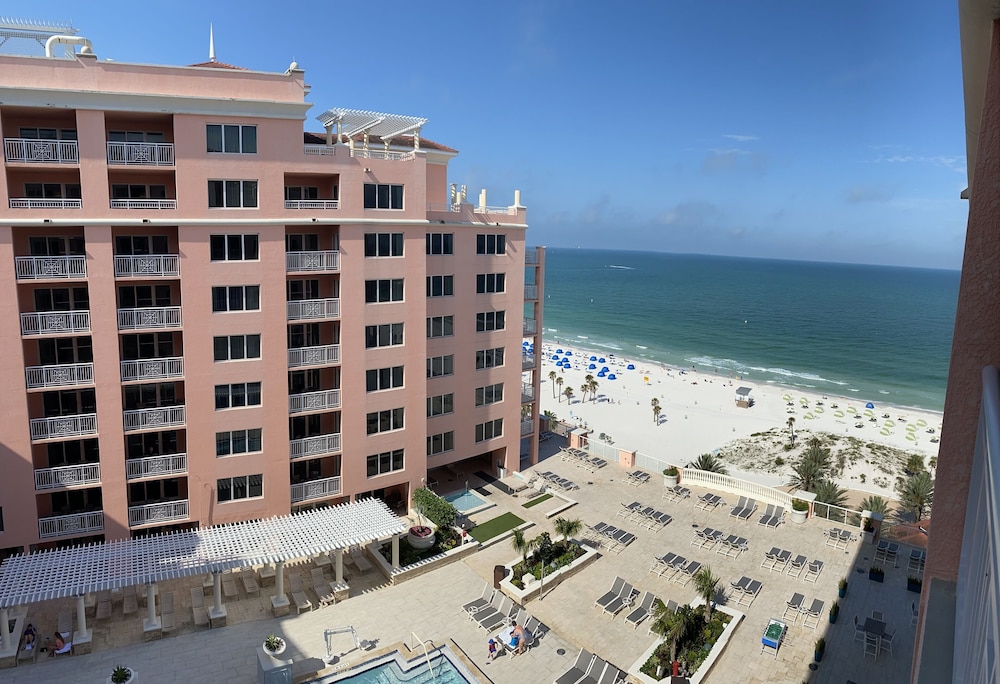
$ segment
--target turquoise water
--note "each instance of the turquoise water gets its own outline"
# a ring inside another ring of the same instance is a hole
[[[693,367],[762,383],[773,383],[868,401],[940,410],[943,406],[960,273],[955,271],[638,252],[562,249],[547,249],[543,337],[547,342],[603,350],[624,359],[641,358],[677,367]]]
[[[313,684],[332,682],[347,684],[470,684],[474,681],[465,677],[448,657],[439,652],[432,654],[430,660],[432,671],[428,670],[427,661],[421,657],[408,662],[405,672],[394,658],[382,663],[383,659],[373,661],[372,666],[365,670],[349,677],[342,677],[335,675],[318,680],[314,680]]]
[[[486,502],[475,494],[469,491],[464,490],[446,495],[442,497],[451,503],[461,512],[465,512],[477,508],[486,504]]]

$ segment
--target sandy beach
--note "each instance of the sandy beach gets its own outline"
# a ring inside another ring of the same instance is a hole
[[[591,440],[598,440],[602,433],[617,446],[683,466],[703,453],[715,453],[725,461],[730,474],[774,487],[787,483],[791,466],[812,434],[822,433],[839,467],[835,479],[843,488],[896,499],[894,485],[909,452],[923,455],[926,464],[937,455],[942,413],[881,404],[871,397],[840,397],[810,393],[800,389],[684,369],[671,368],[578,347],[566,348],[545,342],[542,355],[540,410],[553,412],[560,420],[587,426],[593,430]],[[573,396],[569,403],[548,378],[552,370],[564,379],[560,391],[572,386]],[[600,384],[593,399],[589,392],[583,402],[581,387],[589,373]],[[558,367],[552,357],[558,349],[572,351],[570,368]],[[736,389],[750,387],[751,408],[736,407]],[[795,449],[786,450],[789,440],[788,418],[794,418]],[[652,398],[658,398],[662,410],[656,423],[651,404]],[[605,365],[617,379],[595,377]]]

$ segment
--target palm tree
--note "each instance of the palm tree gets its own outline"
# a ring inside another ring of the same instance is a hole
[[[588,382],[592,402],[596,400],[596,392],[600,384],[592,377]]]
[[[902,511],[912,512],[917,520],[921,520],[932,505],[934,492],[934,482],[929,473],[924,471],[909,477],[898,486]]]
[[[587,392],[589,391],[589,383],[584,382],[580,387],[581,395],[581,402],[585,402]]]
[[[714,455],[709,453],[705,453],[698,456],[696,460],[690,464],[690,467],[701,470],[718,473],[718,474],[727,475],[728,471],[722,462]]]
[[[795,417],[789,417],[787,421],[787,425],[790,431],[790,446],[794,446],[794,442],[795,436],[794,431]]]
[[[839,487],[833,480],[827,479],[822,479],[816,483],[813,491],[816,496],[815,502],[834,506],[843,507],[847,497],[847,491]]]
[[[916,474],[925,470],[924,460],[922,454],[911,453],[908,457],[904,467],[904,471],[908,476]]]
[[[574,394],[573,388],[571,387],[566,387],[563,393],[566,397],[569,404],[570,403],[571,405],[571,400]]]
[[[556,379],[557,375],[556,371],[553,370],[549,372],[548,377],[550,381],[552,388],[554,398],[556,395]]]
[[[569,550],[568,538],[578,533],[582,527],[582,522],[578,519],[569,520],[560,517],[555,520],[554,524],[556,532],[563,536],[563,548]]]
[[[514,550],[522,555],[523,567],[524,572],[528,572],[527,555],[533,550],[536,545],[536,539],[529,540],[524,537],[523,530],[515,528],[513,532],[512,541],[512,546]]]
[[[694,576],[695,588],[698,595],[705,600],[705,623],[711,622],[712,604],[715,598],[720,578],[712,573],[710,566],[703,566]]]
[[[653,622],[651,626],[651,630],[662,637],[665,641],[669,641],[671,645],[671,662],[675,662],[678,642],[683,638],[688,631],[693,621],[693,609],[688,605],[681,605],[674,611],[669,610],[662,600],[657,597],[653,607]]]
[[[831,469],[829,450],[822,447],[820,443],[814,438],[798,462],[792,467],[793,473],[789,485],[807,491],[814,491],[817,484],[829,476]]]
[[[862,510],[868,510],[874,513],[878,513],[885,516],[890,512],[890,503],[881,496],[873,495],[864,498],[861,502],[860,506]]]
[[[658,398],[653,397],[651,401],[651,405],[654,418],[654,423],[658,425],[658,420],[659,416],[662,411]]]
[[[564,381],[562,376],[558,376],[555,381],[555,384],[559,391],[558,393],[561,395],[561,391],[562,387]],[[561,398],[559,400],[561,403]]]

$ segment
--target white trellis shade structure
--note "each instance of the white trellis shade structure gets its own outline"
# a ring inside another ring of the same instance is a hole
[[[4,608],[170,579],[290,560],[370,542],[405,532],[408,526],[380,500],[374,498],[291,515],[176,532],[142,538],[49,550],[6,558],[0,568],[0,608]]]
[[[376,136],[386,141],[401,135],[418,134],[421,127],[427,123],[427,119],[418,117],[361,110],[338,108],[332,108],[317,116],[317,120],[329,129],[336,125],[340,133],[350,138],[360,134]]]

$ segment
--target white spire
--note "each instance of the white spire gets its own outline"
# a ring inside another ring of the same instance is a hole
[[[213,27],[210,22],[210,34],[209,57],[209,62],[216,62]]]

